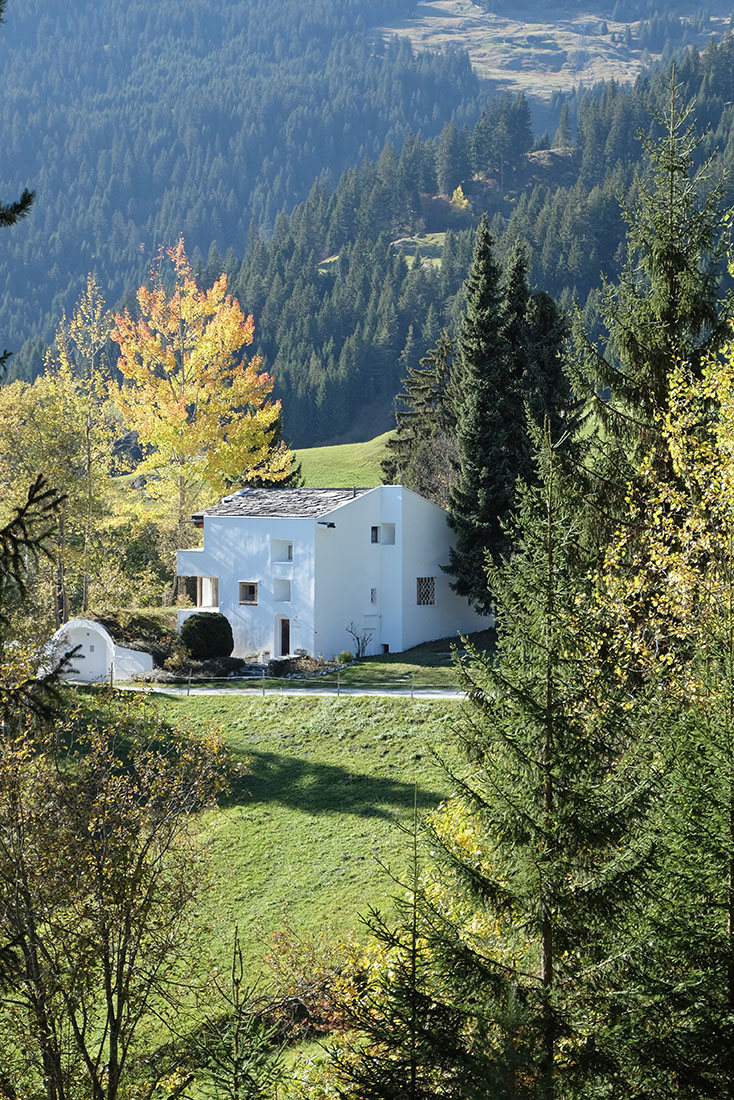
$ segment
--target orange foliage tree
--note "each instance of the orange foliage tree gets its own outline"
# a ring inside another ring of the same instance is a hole
[[[203,500],[253,480],[283,481],[291,470],[292,455],[288,448],[275,442],[281,403],[271,400],[272,378],[262,371],[259,356],[246,361],[242,352],[253,340],[253,316],[245,316],[237,300],[227,293],[227,277],[223,273],[209,290],[200,289],[185,254],[183,238],[164,252],[161,259],[173,265],[173,289],[166,289],[162,262],[151,287],[141,286],[137,294],[140,316],[136,321],[126,312],[116,315],[112,338],[119,344],[121,353],[118,364],[122,377],[117,402],[128,427],[135,430],[145,454],[137,470],[146,476],[146,496],[158,506],[160,518],[173,521],[179,546],[185,544],[188,516]]]

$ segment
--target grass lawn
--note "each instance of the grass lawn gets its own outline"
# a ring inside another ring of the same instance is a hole
[[[329,487],[374,487],[381,484],[380,464],[386,453],[386,441],[390,433],[386,433],[366,442],[309,448],[297,450],[297,459],[301,463],[305,484],[308,488]]]
[[[433,808],[450,793],[449,781],[435,762],[432,751],[451,752],[449,738],[461,705],[454,701],[413,701],[404,699],[189,697],[161,697],[155,703],[163,715],[195,729],[217,726],[238,758],[249,761],[250,771],[222,807],[201,816],[200,833],[209,857],[211,880],[195,920],[201,952],[226,965],[233,927],[239,924],[252,976],[256,975],[274,932],[287,924],[299,934],[323,934],[337,940],[360,930],[359,916],[371,904],[385,909],[397,889],[384,867],[399,874],[406,863],[407,841],[399,826],[411,823],[415,787],[421,809]]]

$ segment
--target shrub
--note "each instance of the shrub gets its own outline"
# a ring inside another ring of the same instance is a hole
[[[354,659],[352,652],[347,650],[342,650],[338,655],[338,663],[343,664],[347,664],[351,663]]]
[[[230,623],[224,615],[218,612],[197,612],[189,617],[182,623],[180,631],[180,640],[195,660],[205,660],[215,657],[225,657],[230,655],[234,647],[234,641]]]

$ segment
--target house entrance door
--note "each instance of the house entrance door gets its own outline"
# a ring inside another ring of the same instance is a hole
[[[280,648],[281,656],[287,656],[290,652],[290,620],[284,617],[280,622]]]

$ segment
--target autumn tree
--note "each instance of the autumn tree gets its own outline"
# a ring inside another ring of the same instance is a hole
[[[227,293],[227,275],[220,276],[209,290],[199,289],[185,253],[182,237],[176,246],[165,250],[151,287],[142,286],[138,291],[139,319],[133,319],[128,311],[116,316],[112,338],[121,346],[118,364],[122,379],[117,400],[127,425],[136,432],[145,455],[136,470],[146,477],[146,494],[168,519],[179,545],[187,543],[189,515],[202,500],[256,479],[280,482],[289,476],[293,458],[285,445],[272,446],[279,415],[279,403],[271,401],[272,378],[260,370],[261,361],[257,356],[248,362],[242,354],[253,338],[254,318],[245,316],[236,300]],[[163,267],[167,260],[172,267],[173,286],[167,289]]]
[[[712,163],[694,168],[700,141],[692,121],[692,107],[680,108],[681,89],[672,74],[667,112],[660,121],[662,133],[659,137],[642,137],[647,163],[640,180],[638,202],[621,210],[628,225],[626,261],[618,285],[605,285],[600,310],[606,333],[602,347],[587,338],[579,316],[574,336],[575,352],[572,361],[577,392],[603,430],[595,434],[588,491],[597,502],[595,525],[604,542],[624,505],[625,488],[656,442],[660,444],[659,474],[665,476],[666,456],[660,433],[660,417],[667,404],[670,374],[676,361],[684,361],[696,372],[708,354],[726,341],[729,299],[720,292],[727,238],[722,185],[712,183]]]
[[[734,346],[730,345],[702,363],[678,362],[669,371],[667,404],[657,417],[658,438],[628,494],[628,512],[606,552],[598,592],[607,623],[606,637],[599,642],[616,653],[618,668],[631,687],[654,681],[659,685],[655,748],[660,776],[658,801],[648,829],[658,859],[636,934],[637,946],[626,946],[632,969],[628,988],[619,992],[609,1022],[638,1095],[696,1097],[733,1096],[732,1023],[734,1008],[734,614]],[[671,476],[659,478],[659,457],[664,446]]]
[[[174,972],[180,967],[185,919],[198,886],[197,851],[187,828],[191,813],[210,802],[223,784],[225,758],[215,739],[188,738],[155,719],[142,700],[112,701],[106,704],[57,711],[53,723],[22,724],[0,744],[0,942],[11,944],[15,963],[0,1008],[0,1080],[14,1081],[15,1095],[30,1094],[56,1100],[85,1096],[93,1100],[115,1100],[141,1067],[134,1067],[142,1026],[154,1016],[165,1016]]]
[[[0,411],[4,426],[0,449],[0,478],[7,501],[13,503],[40,469],[51,485],[64,491],[63,502],[58,510],[54,552],[55,566],[53,576],[45,579],[52,592],[51,601],[42,596],[39,611],[52,602],[56,626],[76,612],[88,612],[90,599],[110,590],[108,560],[117,561],[120,555],[109,546],[113,510],[119,522],[120,506],[113,508],[110,476],[114,463],[114,449],[121,427],[108,398],[109,374],[104,352],[112,323],[94,278],[89,276],[86,289],[70,318],[63,317],[52,344],[45,354],[45,373],[32,384],[18,381],[0,389]]]

